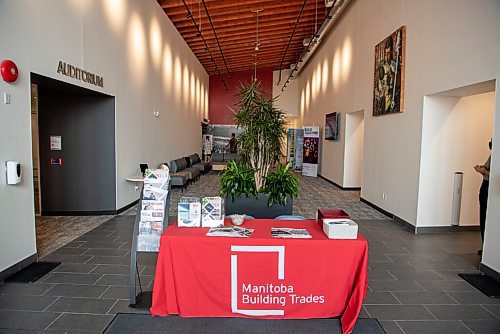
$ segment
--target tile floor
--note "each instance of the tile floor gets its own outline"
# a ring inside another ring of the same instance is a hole
[[[478,232],[453,233],[415,236],[391,220],[358,220],[360,231],[369,241],[369,289],[361,316],[378,318],[387,333],[500,333],[500,299],[490,299],[456,276],[459,271],[475,271],[479,263],[479,256],[475,253],[479,245]],[[0,286],[0,333],[36,333],[41,332],[102,333],[117,312],[148,312],[128,307],[128,299],[130,244],[133,216],[117,216],[42,259],[63,262],[60,266],[37,282],[30,284],[7,283]],[[144,290],[151,290],[155,265],[155,256],[151,254],[140,254],[139,269]]]

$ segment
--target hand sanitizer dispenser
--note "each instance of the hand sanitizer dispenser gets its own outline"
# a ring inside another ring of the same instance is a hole
[[[21,166],[19,162],[17,161],[7,161],[6,164],[6,178],[7,184],[13,185],[21,182]]]

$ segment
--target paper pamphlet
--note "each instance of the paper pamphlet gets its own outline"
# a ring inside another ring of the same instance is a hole
[[[249,237],[253,233],[254,229],[250,229],[233,226],[229,226],[231,227],[222,227],[210,228],[206,235],[209,236],[213,236],[234,237]]]
[[[182,197],[178,204],[178,227],[200,227],[201,221],[201,203],[199,197]]]
[[[205,197],[201,199],[202,215],[202,227],[218,227],[224,225],[224,203],[222,197]]]
[[[272,237],[281,238],[312,238],[312,237],[306,229],[284,228],[271,228],[271,235]]]

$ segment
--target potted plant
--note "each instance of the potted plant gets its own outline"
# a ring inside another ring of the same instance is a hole
[[[245,213],[258,218],[271,218],[283,214],[292,214],[292,198],[298,195],[298,180],[289,169],[289,165],[283,167],[279,162],[282,152],[282,143],[286,134],[286,119],[283,111],[274,107],[275,99],[270,98],[262,91],[257,81],[247,85],[243,85],[239,93],[240,100],[236,103],[234,113],[237,126],[244,129],[238,140],[238,148],[239,158],[238,162],[231,162],[220,176],[221,186],[221,195],[226,197],[226,214]]]

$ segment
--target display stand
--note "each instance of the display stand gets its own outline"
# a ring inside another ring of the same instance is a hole
[[[138,208],[134,224],[133,234],[131,247],[130,268],[130,287],[129,291],[130,307],[145,308],[150,308],[152,299],[151,292],[143,292],[141,288],[138,294],[137,292],[137,279],[140,283],[140,277],[138,273],[137,258],[137,253],[141,252],[150,253],[157,253],[159,250],[151,251],[140,250],[138,246],[139,227],[141,220],[141,211],[144,194],[144,185],[143,187],[138,204]],[[168,184],[168,192],[164,201],[163,211],[162,232],[169,223],[169,206],[171,183],[169,179]]]

